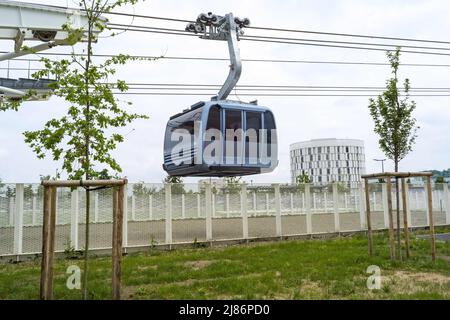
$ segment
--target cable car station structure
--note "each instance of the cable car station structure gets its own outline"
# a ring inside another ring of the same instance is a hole
[[[69,44],[67,40],[68,36],[68,32],[61,29],[63,25],[68,24],[74,27],[82,29],[87,24],[88,20],[86,13],[80,10],[72,9],[61,7],[36,4],[5,0],[0,0],[0,40],[10,40],[14,41],[14,50],[8,53],[0,54],[0,62],[47,50],[59,46],[64,46]],[[18,79],[0,78],[0,99],[20,99],[24,97],[28,100],[47,100],[51,91],[49,87],[50,80]],[[29,48],[24,49],[24,41],[33,41],[41,43]],[[33,96],[26,98],[28,90],[33,90]],[[81,33],[79,41],[85,41],[86,37]],[[97,29],[93,33],[100,33]]]

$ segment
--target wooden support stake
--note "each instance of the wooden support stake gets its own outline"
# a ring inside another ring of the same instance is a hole
[[[372,235],[371,216],[370,202],[369,193],[369,185],[367,177],[365,180],[365,190],[366,210],[366,215],[368,234],[369,256],[373,256],[373,240]]]
[[[120,186],[118,190],[116,189],[113,190],[113,228],[112,251],[112,298],[115,300],[120,300],[121,296],[121,274],[122,254],[123,226],[124,204],[124,186]]]
[[[432,260],[435,261],[436,259],[435,237],[434,224],[433,218],[432,197],[432,193],[431,176],[427,176],[427,182],[428,206],[429,222],[431,241],[431,250]]]
[[[393,221],[392,204],[391,183],[391,176],[386,176],[386,187],[388,211],[389,223],[389,231],[390,251],[390,256],[391,260],[395,260],[395,247],[394,230]]]
[[[42,246],[41,278],[40,285],[40,300],[49,300],[53,299],[53,265],[54,247],[55,233],[56,211],[56,187],[45,187],[44,191],[43,229]]]
[[[410,256],[410,242],[409,238],[408,219],[408,209],[407,202],[406,187],[406,183],[405,178],[402,178],[402,195],[403,211],[404,231],[405,242],[406,252],[406,257],[409,258]]]

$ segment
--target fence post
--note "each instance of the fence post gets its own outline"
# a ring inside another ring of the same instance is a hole
[[[281,211],[281,202],[280,185],[278,184],[277,183],[274,187],[275,194],[275,198],[276,218],[276,235],[277,237],[281,237],[282,235],[282,230]]]
[[[185,219],[186,218],[185,207],[185,194],[182,194],[181,197],[181,213],[182,219]]]
[[[328,213],[328,199],[327,192],[322,193],[324,194],[324,209],[325,213]]]
[[[369,192],[369,179],[364,177],[365,202],[366,212],[367,230],[369,249],[369,256],[373,256],[373,246],[372,227],[372,222],[370,205]]]
[[[36,200],[37,201],[36,197],[33,197],[32,200],[32,226],[38,225],[37,224],[36,217],[37,217],[36,215],[37,211],[36,213],[37,208],[37,204]]]
[[[78,243],[78,233],[79,211],[79,206],[78,189],[76,189],[72,191],[71,196],[71,243],[75,250],[79,250]]]
[[[436,256],[435,235],[433,214],[432,197],[432,183],[431,185],[432,180],[431,176],[427,176],[426,178],[427,202],[427,215],[428,219],[427,220],[427,224],[430,228],[431,244],[431,254],[433,262],[436,260]]]
[[[294,197],[293,193],[290,193],[290,204],[291,212],[293,215],[294,211]]]
[[[348,209],[348,194],[346,193],[344,193],[344,201],[345,211],[349,210]]]
[[[268,217],[270,213],[270,204],[269,197],[269,193],[266,193],[265,197],[266,199],[266,213]]]
[[[316,193],[313,193],[313,208],[315,212],[317,208],[316,201]]]
[[[335,183],[333,185],[333,204],[334,216],[335,232],[340,232],[340,225],[339,206],[339,200],[338,189],[338,185],[339,184]]]
[[[201,216],[201,195],[199,194],[197,194],[197,217],[200,218]]]
[[[149,220],[152,221],[153,219],[153,196],[151,195],[149,195]]]
[[[206,226],[206,240],[208,241],[212,241],[212,191],[211,184],[207,183],[205,185],[205,206]]]
[[[123,231],[122,229],[123,233],[122,235],[123,239],[123,247],[126,251],[126,249],[128,245],[128,184],[125,184],[123,187]]]
[[[307,234],[312,234],[312,223],[311,204],[311,195],[310,184],[305,184],[305,192],[306,212],[306,224]]]
[[[226,208],[226,217],[229,218],[230,214],[229,198],[229,194],[227,192],[226,197],[226,204],[225,202]]]
[[[387,186],[384,182],[382,185],[382,197],[383,207],[384,225],[387,230],[389,227],[388,207],[387,198]]]
[[[432,186],[431,185],[425,184],[424,190],[425,192],[424,196],[426,211],[426,221],[425,226],[429,226],[430,224],[430,206],[428,205],[430,202],[430,200],[432,204],[432,197],[433,199],[432,191],[432,187],[429,192],[428,188]]]
[[[254,216],[256,216],[257,212],[256,214],[257,210],[257,203],[256,192],[253,192],[253,204]]]
[[[59,205],[59,195],[58,188],[56,188],[55,191],[55,208],[56,212],[55,221],[56,225],[58,225],[60,217],[61,216],[57,214]]]
[[[413,227],[413,224],[411,215],[410,198],[410,191],[408,183],[405,181],[404,187],[405,186],[406,201],[407,215],[407,219],[410,227]]]
[[[12,197],[10,197],[9,200],[9,224],[12,228],[14,226],[14,222],[15,210],[15,199]]]
[[[418,209],[422,207],[419,207],[419,201],[417,189],[414,193],[415,206],[415,210],[420,210]]]
[[[450,223],[450,194],[449,190],[448,185],[446,182],[444,185],[444,200],[446,215],[446,224],[449,225]]]
[[[16,189],[15,208],[14,213],[15,211],[14,226],[14,255],[18,255],[22,254],[23,234],[23,222],[24,200],[24,184],[16,184]]]
[[[98,192],[96,192],[94,198],[94,221],[95,223],[99,222],[99,197]]]
[[[306,193],[302,192],[302,212],[306,212],[305,209],[305,194]]]
[[[216,212],[215,203],[216,203],[215,199],[215,195],[213,192],[211,195],[211,205],[212,217],[215,218],[216,216]]]
[[[136,213],[135,200],[135,196],[134,193],[131,197],[131,221],[136,221]]]
[[[359,204],[360,220],[360,224],[361,230],[364,230],[367,226],[366,215],[365,200],[364,202],[365,196],[364,188],[362,183],[362,181],[359,185]]]
[[[172,201],[171,184],[165,184],[165,214],[166,212],[165,219],[165,240],[166,244],[171,245],[172,243]]]
[[[248,224],[247,205],[247,185],[244,183],[241,188],[241,207],[242,219],[243,233],[243,237],[244,239],[248,239],[249,235],[248,234]]]
[[[376,193],[375,190],[372,194],[373,198],[373,211],[376,211],[377,205]]]

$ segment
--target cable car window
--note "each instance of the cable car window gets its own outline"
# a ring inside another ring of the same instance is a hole
[[[221,111],[220,107],[216,106],[210,108],[207,125],[207,130],[211,129],[215,129],[220,130],[221,126],[221,119],[220,114],[221,116]]]
[[[242,141],[243,137],[242,122],[242,112],[239,110],[225,110],[225,160],[226,164],[242,164]]]
[[[259,153],[260,131],[262,128],[262,113],[258,112],[246,112],[246,132],[245,155],[245,164],[256,165],[258,164]]]
[[[205,137],[204,148],[204,156],[207,161],[211,164],[217,164],[221,162],[221,148],[222,150],[221,141],[221,108],[218,106],[214,106],[210,108],[207,121]]]
[[[196,139],[194,139],[196,122],[201,120],[202,109],[199,109],[181,116],[170,121],[169,121],[166,132],[165,141],[165,153],[168,155],[172,155],[172,161],[175,161],[174,157],[180,159],[189,155],[193,150]]]
[[[266,111],[264,114],[264,127],[267,131],[267,156],[270,157],[272,156],[272,151],[276,152],[275,151],[275,147],[277,143],[277,139],[275,121],[272,112]]]

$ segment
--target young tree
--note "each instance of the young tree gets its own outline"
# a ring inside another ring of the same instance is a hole
[[[242,178],[240,177],[227,177],[223,180],[225,180],[225,192],[232,194],[239,193],[241,189],[242,182]]]
[[[443,176],[437,176],[435,179],[435,183],[440,184],[446,183],[445,182],[445,180]]]
[[[371,115],[375,124],[374,132],[379,136],[379,146],[388,158],[394,162],[395,173],[399,171],[399,164],[401,160],[405,158],[412,149],[417,136],[416,134],[419,127],[416,126],[416,120],[413,115],[413,112],[416,108],[416,103],[409,100],[410,80],[405,78],[403,92],[399,87],[398,71],[400,64],[400,47],[394,52],[386,52],[391,66],[393,77],[387,80],[386,90],[376,100],[370,99],[369,107]],[[397,177],[396,184],[397,221],[398,255],[401,260],[400,220],[400,211],[399,182]]]
[[[184,185],[183,180],[181,177],[171,176],[167,176],[164,180],[163,182],[166,184],[171,184],[172,186],[172,193],[175,194],[181,194],[185,193]]]
[[[141,181],[141,182],[133,184],[133,195],[136,196],[148,196],[156,193],[156,188],[152,187],[147,187],[143,181]]]
[[[129,90],[126,82],[121,80],[111,81],[115,75],[117,66],[125,65],[129,60],[138,60],[128,55],[118,54],[101,62],[93,60],[94,50],[94,45],[98,40],[97,33],[108,29],[105,20],[101,15],[125,4],[136,4],[139,0],[81,0],[77,2],[87,18],[87,24],[78,29],[70,25],[63,25],[62,29],[67,32],[69,44],[76,44],[85,46],[81,55],[74,53],[76,48],[72,47],[72,53],[67,59],[53,60],[46,58],[41,58],[44,68],[33,75],[35,79],[48,78],[58,79],[50,85],[53,95],[65,99],[69,105],[67,114],[60,118],[55,118],[48,121],[42,130],[24,132],[26,142],[40,159],[44,158],[50,155],[54,161],[62,161],[62,169],[70,179],[78,180],[83,178],[87,180],[105,178],[110,170],[116,175],[122,171],[121,167],[111,153],[125,137],[114,129],[124,127],[138,119],[147,119],[148,116],[129,112],[121,106],[122,104],[114,95],[114,89],[123,92]],[[89,248],[90,196],[89,189],[86,189],[86,224],[83,285],[83,299],[87,299],[88,252]],[[17,110],[20,105],[21,101],[11,101],[1,105],[0,110]],[[83,44],[78,43],[82,37],[86,40]]]
[[[297,176],[296,179],[296,184],[306,184],[311,183],[311,179],[305,171],[302,171],[302,174]]]
[[[304,192],[305,190],[305,184],[307,184],[311,183],[311,180],[309,176],[306,172],[302,170],[302,174],[301,174],[297,176],[295,181],[296,189],[297,192]]]

